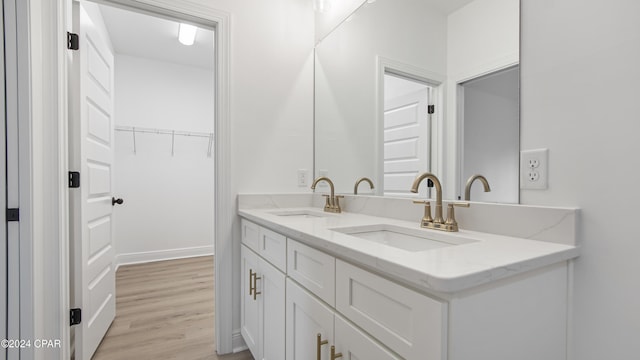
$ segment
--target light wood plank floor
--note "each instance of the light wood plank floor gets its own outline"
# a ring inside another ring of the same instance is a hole
[[[116,275],[116,317],[94,356],[94,360],[159,359],[202,360],[254,360],[248,351],[226,356],[216,356],[214,344],[214,285],[213,256],[156,262],[144,264],[121,266]]]

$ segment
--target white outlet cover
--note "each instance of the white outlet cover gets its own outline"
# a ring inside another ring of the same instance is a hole
[[[535,149],[533,150],[525,150],[521,151],[520,168],[520,188],[524,189],[543,190],[548,188],[548,149]]]

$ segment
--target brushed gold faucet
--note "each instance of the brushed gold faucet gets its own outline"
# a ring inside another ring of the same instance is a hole
[[[475,180],[479,180],[483,185],[484,189],[484,192],[488,192],[492,191],[487,180],[484,176],[479,174],[475,174],[470,177],[467,182],[465,187],[465,191],[464,200],[469,201],[470,199],[471,186]]]
[[[370,184],[370,189],[374,189],[374,185],[371,179],[370,179],[366,177],[361,177],[363,178],[358,179],[355,184],[354,187],[354,195],[357,195],[358,193],[358,187],[361,182],[368,182],[369,186]]]
[[[330,195],[323,195],[326,199],[324,210],[326,212],[337,213],[341,213],[341,207],[340,209],[339,199],[345,197],[338,195],[336,197],[334,190],[334,184],[328,177],[322,176],[317,178],[316,178],[311,186],[311,190],[315,190],[316,186],[319,182],[324,181],[328,183],[330,188]]]
[[[455,232],[458,231],[458,225],[455,217],[454,206],[469,207],[469,203],[449,203],[446,222],[442,216],[442,187],[440,181],[434,174],[427,172],[417,176],[412,185],[411,192],[416,193],[421,182],[425,179],[431,180],[434,184],[436,192],[436,198],[435,215],[433,219],[431,216],[431,207],[429,201],[420,201],[414,200],[413,202],[417,204],[425,204],[425,209],[424,215],[421,221],[421,227],[426,228],[451,232]]]

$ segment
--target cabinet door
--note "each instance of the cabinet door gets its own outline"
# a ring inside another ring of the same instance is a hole
[[[290,279],[287,279],[286,287],[286,360],[329,360],[330,356],[330,346],[333,345],[333,321],[334,313],[329,307],[302,288]],[[321,352],[320,357],[317,356],[318,341],[317,334],[321,334],[321,340],[325,340],[329,343],[320,346]]]
[[[258,278],[256,288],[259,293],[257,296],[260,306],[260,331],[261,357],[256,357],[256,359],[267,360],[283,360],[283,355],[285,352],[285,275],[273,266],[263,259],[259,257],[258,262],[259,263]]]
[[[250,274],[258,271],[258,255],[242,244],[241,249],[241,333],[246,343],[255,359],[260,359],[262,355],[260,351],[259,331],[260,327],[259,315],[259,302],[254,297],[250,290],[253,286],[253,281]]]
[[[364,359],[387,360],[399,360],[403,359],[391,352],[375,341],[370,337],[349,323],[340,316],[336,314],[335,319],[335,342],[336,352],[342,353],[342,359],[347,360],[360,360]]]

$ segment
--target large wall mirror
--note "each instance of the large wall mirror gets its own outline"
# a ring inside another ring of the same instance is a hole
[[[352,193],[356,181],[364,176],[373,180],[375,188],[363,185],[359,192],[391,196],[428,196],[426,188],[417,195],[409,192],[413,180],[420,172],[429,171],[440,177],[445,199],[464,199],[466,181],[474,174],[484,175],[492,190],[487,193],[479,181],[471,189],[471,201],[519,203],[519,27],[520,11],[519,0],[366,0],[341,23],[317,40],[315,64],[315,176],[328,175],[334,182],[338,193]]]

